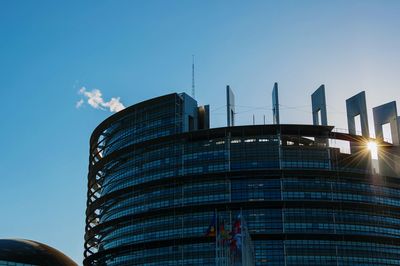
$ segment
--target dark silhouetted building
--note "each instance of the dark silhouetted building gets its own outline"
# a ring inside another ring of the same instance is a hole
[[[186,94],[171,94],[141,102],[113,115],[101,123],[93,132],[90,143],[84,265],[215,265],[215,239],[205,234],[215,211],[229,223],[240,211],[246,220],[254,247],[256,265],[400,265],[400,180],[396,165],[398,144],[377,140],[379,148],[378,156],[381,175],[372,168],[368,144],[371,140],[366,134],[340,133],[326,123],[325,87],[321,86],[312,96],[314,125],[279,124],[277,83],[274,88],[274,124],[266,125],[235,126],[235,105],[232,91],[227,87],[227,127],[209,129],[209,106],[198,106],[196,101]],[[362,114],[361,124],[365,122],[366,113],[349,102],[350,118]],[[335,142],[349,145],[348,151],[337,146]],[[384,158],[390,158],[386,164]]]

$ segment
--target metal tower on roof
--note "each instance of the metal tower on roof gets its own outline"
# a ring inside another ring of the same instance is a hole
[[[276,82],[275,81],[272,93],[272,97],[273,111],[273,124],[280,124],[279,113],[279,105],[278,88],[278,83]],[[264,123],[265,125],[265,122]]]
[[[192,97],[195,98],[195,74],[194,70],[195,72],[194,59],[194,55],[192,55]]]

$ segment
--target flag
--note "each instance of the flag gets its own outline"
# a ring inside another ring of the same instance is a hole
[[[232,232],[231,249],[234,250],[240,250],[241,248],[242,241],[241,240],[241,219],[240,214],[235,221],[232,227]]]
[[[225,229],[225,220],[219,218],[221,217],[217,216],[217,220],[218,224],[216,242],[216,266],[226,266],[230,265],[230,244],[231,236],[229,231]]]
[[[220,239],[224,240],[228,240],[230,238],[230,234],[229,233],[225,228],[225,221],[221,221],[223,222],[219,225],[219,233]]]
[[[217,223],[217,215],[215,211],[214,214],[214,215],[212,220],[206,232],[206,236],[211,236],[215,237],[216,235],[217,227],[216,229]]]

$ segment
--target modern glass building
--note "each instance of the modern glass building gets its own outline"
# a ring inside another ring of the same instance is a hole
[[[240,212],[245,217],[254,247],[256,265],[400,265],[400,182],[395,160],[398,153],[396,143],[379,142],[379,158],[390,158],[390,163],[379,162],[380,175],[371,167],[371,159],[367,144],[371,139],[367,136],[336,132],[333,126],[322,125],[317,121],[312,125],[291,125],[279,124],[279,112],[274,109],[274,125],[234,126],[234,107],[233,94],[229,87],[227,105],[228,127],[210,129],[208,106],[198,106],[196,101],[186,94],[171,94],[148,100],[129,107],[109,117],[94,130],[90,140],[90,148],[84,265],[215,265],[215,238],[204,235],[215,212],[228,221]],[[325,105],[318,106],[319,89],[313,97],[313,106],[317,104],[316,113],[324,111]],[[335,143],[349,143],[352,152],[344,152]]]

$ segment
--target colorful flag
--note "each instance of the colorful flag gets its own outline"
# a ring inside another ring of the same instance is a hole
[[[206,232],[206,236],[211,236],[215,237],[216,236],[216,232],[217,228],[216,229],[217,223],[217,215],[215,211],[214,214],[214,215],[212,220]]]
[[[241,232],[241,218],[239,214],[233,225],[232,229],[232,233],[233,235],[240,234]]]
[[[223,222],[219,225],[219,233],[220,239],[225,240],[226,240],[230,239],[230,235],[228,231],[225,228],[225,221],[221,221]]]
[[[242,243],[241,226],[241,215],[238,215],[238,216],[234,222],[232,228],[232,233],[231,231],[232,236],[231,243],[230,247],[232,251],[240,251],[241,249]]]

